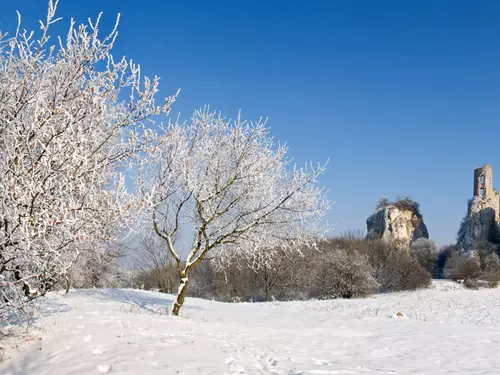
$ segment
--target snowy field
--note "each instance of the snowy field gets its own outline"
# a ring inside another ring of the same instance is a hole
[[[52,295],[43,302],[44,318],[36,321],[36,327],[17,349],[8,350],[0,367],[0,374],[6,375],[135,374],[339,374],[500,374],[500,289],[473,291],[465,290],[452,282],[435,282],[432,289],[414,292],[379,295],[366,299],[295,302],[227,304],[188,298],[178,318],[163,314],[172,301],[172,296],[137,290],[73,290],[68,296]],[[400,311],[405,317],[396,317]]]

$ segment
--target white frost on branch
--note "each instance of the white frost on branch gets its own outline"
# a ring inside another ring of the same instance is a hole
[[[47,19],[41,23],[41,35],[21,30],[20,26],[13,37],[0,33],[0,311],[6,311],[6,307],[18,307],[35,296],[30,292],[36,288],[42,293],[66,273],[81,252],[90,251],[104,241],[112,241],[131,213],[145,203],[139,196],[127,193],[124,176],[127,170],[137,171],[152,149],[157,137],[151,129],[151,116],[167,114],[176,95],[156,104],[155,97],[158,90],[159,78],[150,79],[141,76],[140,66],[124,58],[115,60],[110,53],[117,36],[118,21],[109,35],[99,38],[98,31],[101,15],[93,22],[78,26],[72,20],[66,37],[58,39],[58,45],[49,45],[49,27],[56,21],[55,14],[57,2],[50,1]]]
[[[265,121],[249,123],[239,117],[233,122],[206,108],[195,112],[188,124],[171,123],[165,128],[158,159],[151,168],[148,180],[150,188],[155,191],[153,214],[153,223],[157,234],[162,238],[178,265],[180,279],[186,279],[180,289],[185,291],[189,273],[211,252],[211,258],[216,258],[221,267],[233,257],[245,258],[256,268],[268,262],[278,248],[286,252],[299,251],[304,246],[313,246],[326,235],[327,228],[323,218],[330,206],[326,193],[318,184],[317,178],[325,169],[325,164],[307,168],[296,168],[286,156],[287,147],[275,144],[273,138],[269,136]],[[188,256],[182,259],[172,240],[181,228],[192,228],[193,241]]]

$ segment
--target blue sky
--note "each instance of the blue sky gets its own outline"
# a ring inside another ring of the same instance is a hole
[[[53,30],[63,34],[72,16],[80,23],[104,11],[102,32],[110,30],[117,13],[121,13],[120,33],[114,52],[117,56],[125,55],[141,64],[144,74],[162,76],[162,97],[182,88],[181,94],[173,109],[186,117],[195,109],[207,104],[233,118],[239,109],[248,120],[267,115],[274,138],[289,144],[290,154],[299,163],[330,160],[328,171],[321,180],[335,202],[328,220],[336,227],[332,234],[339,234],[348,229],[366,229],[365,222],[380,196],[410,195],[420,203],[431,237],[441,244],[453,242],[472,190],[473,167],[488,163],[493,167],[494,185],[500,188],[500,3],[495,1],[370,1],[175,1],[61,0],[58,15],[64,18]],[[46,4],[44,0],[4,1],[0,6],[0,29],[13,31],[17,20],[15,10],[20,10],[26,28],[37,28],[37,20],[45,16]]]

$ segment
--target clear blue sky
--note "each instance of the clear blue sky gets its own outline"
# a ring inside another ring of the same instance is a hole
[[[61,0],[58,14],[64,18],[54,30],[64,32],[72,15],[79,23],[104,11],[102,31],[109,30],[118,12],[122,15],[115,55],[126,55],[142,65],[144,73],[162,76],[162,97],[181,87],[182,91],[174,110],[187,117],[195,108],[208,104],[232,117],[241,109],[248,120],[267,115],[271,129],[276,138],[287,143],[297,162],[330,160],[329,169],[322,179],[335,203],[329,218],[336,228],[331,234],[339,234],[349,228],[366,230],[365,223],[379,197],[411,194],[420,203],[431,237],[441,244],[453,242],[472,190],[473,167],[492,163],[495,185],[500,188],[500,1],[371,1],[249,1]],[[0,29],[13,31],[16,21],[15,9],[21,10],[25,27],[34,28],[45,13],[45,0],[3,1],[0,7]]]

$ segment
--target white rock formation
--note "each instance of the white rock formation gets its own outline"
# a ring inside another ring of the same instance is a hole
[[[377,209],[367,220],[367,239],[375,239],[380,238],[387,241],[394,241],[404,246],[408,246],[414,241],[419,238],[429,238],[428,232],[424,222],[417,203],[409,200],[401,200],[392,204],[388,202]]]

